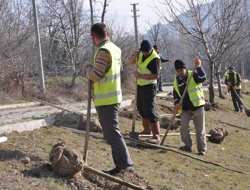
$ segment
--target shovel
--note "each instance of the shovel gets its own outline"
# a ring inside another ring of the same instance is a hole
[[[188,88],[190,82],[193,76],[194,72],[198,65],[195,64],[195,66],[192,71],[191,75],[188,80],[185,88],[180,100],[179,104],[182,105],[184,97]],[[160,144],[160,145],[164,145],[163,144],[167,135],[174,120],[176,116],[177,112],[176,108],[175,110],[174,108],[174,114],[170,121],[164,136]]]
[[[90,79],[88,82],[88,98],[87,113],[86,128],[85,142],[84,153],[83,159],[86,164],[87,164],[88,151],[89,139],[90,124],[91,108],[91,96],[92,82]]]
[[[132,130],[129,134],[130,138],[137,140],[139,139],[139,132],[135,132],[135,122],[136,112],[137,96],[137,77],[135,80],[135,93],[134,98],[133,113],[133,117],[132,126]],[[136,71],[138,66],[137,61],[138,61],[136,56],[136,64],[135,62],[136,66]]]
[[[250,110],[244,105],[237,92],[233,90],[238,100],[243,106],[245,110],[246,115],[249,117],[250,117]]]

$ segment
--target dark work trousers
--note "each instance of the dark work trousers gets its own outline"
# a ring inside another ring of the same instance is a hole
[[[156,95],[157,85],[155,84],[148,84],[150,85],[139,86],[138,84],[137,91],[137,107],[138,111],[141,116],[142,117],[147,119],[152,123],[154,123],[158,121],[158,118],[155,113],[154,108],[154,100]]]
[[[131,159],[130,154],[127,147],[123,137],[120,132],[118,121],[118,113],[120,105],[120,103],[118,104],[103,106],[96,106],[96,110],[98,114],[99,119],[103,132],[104,138],[111,147],[112,155],[114,163],[117,169],[121,170],[124,169],[133,169],[133,163]]]
[[[158,87],[157,91],[162,91],[162,83],[161,70],[158,78],[157,81],[157,89]]]
[[[231,95],[235,111],[237,111],[238,112],[240,108],[242,111],[243,107],[243,106],[240,100],[239,101],[239,97],[241,97],[241,90],[239,89],[235,90],[237,91],[231,90]],[[236,92],[238,95],[238,96],[235,94]]]

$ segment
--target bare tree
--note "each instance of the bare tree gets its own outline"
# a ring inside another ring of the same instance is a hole
[[[30,56],[35,52],[35,48],[33,47],[34,39],[32,9],[31,3],[24,3],[20,0],[7,1],[1,0],[0,3],[0,27],[1,25],[0,34],[0,65],[1,69],[0,74],[1,79],[4,83],[0,86],[8,91],[13,90],[13,92],[20,92],[24,93],[24,80],[26,72],[26,67],[31,72],[34,68],[34,57]]]
[[[182,35],[183,35],[195,53],[197,55],[209,64],[210,75],[209,82],[209,101],[214,104],[214,81],[215,73],[219,84],[220,98],[224,97],[221,90],[220,81],[220,75],[221,65],[229,60],[230,55],[229,51],[235,51],[237,46],[248,36],[248,31],[243,31],[241,30],[246,20],[243,10],[243,0],[231,1],[218,0],[209,3],[205,0],[187,0],[185,5],[183,1],[175,0],[176,1],[168,0],[159,0],[161,7],[158,7],[158,14],[173,26],[172,27]]]
[[[91,42],[89,38],[89,31],[90,24],[86,21],[88,20],[87,16],[83,14],[83,6],[82,1],[76,0],[61,0],[57,1],[49,0],[44,0],[43,5],[43,22],[45,31],[44,32],[44,36],[48,31],[49,37],[48,51],[46,51],[48,54],[48,62],[52,62],[56,71],[58,67],[62,67],[64,72],[68,70],[72,73],[72,80],[71,84],[74,88],[76,78],[79,74],[82,62],[89,59],[90,48],[85,48],[90,46]],[[88,39],[85,39],[87,35]]]

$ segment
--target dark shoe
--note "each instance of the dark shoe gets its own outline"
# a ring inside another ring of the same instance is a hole
[[[116,168],[115,168],[111,170],[101,170],[105,173],[111,175],[115,175],[119,173],[120,173],[121,170],[120,170]]]
[[[185,146],[181,146],[179,149],[183,151],[190,152],[192,152],[192,149]]]
[[[165,92],[161,89],[158,91],[163,92]]]
[[[198,155],[205,156],[205,152],[201,151],[199,151]]]
[[[240,113],[241,112],[244,110],[240,109]]]
[[[239,110],[234,110],[234,112],[239,112]]]

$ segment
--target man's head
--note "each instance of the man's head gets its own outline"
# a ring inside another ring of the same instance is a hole
[[[95,45],[99,45],[98,43],[106,38],[108,38],[108,34],[106,26],[104,23],[95,23],[97,24],[93,24],[91,28],[91,35],[93,40],[95,44]]]
[[[233,73],[234,72],[234,68],[233,67],[229,67],[228,69],[230,73]]]
[[[140,51],[142,51],[143,55],[146,56],[147,56],[151,53],[152,49],[152,44],[147,40],[143,40],[141,43],[140,47]]]
[[[186,64],[181,60],[176,60],[174,63],[175,69],[177,73],[177,75],[181,78],[185,77],[186,75]]]
[[[158,47],[159,46],[155,45],[153,47],[156,52],[158,53]]]

